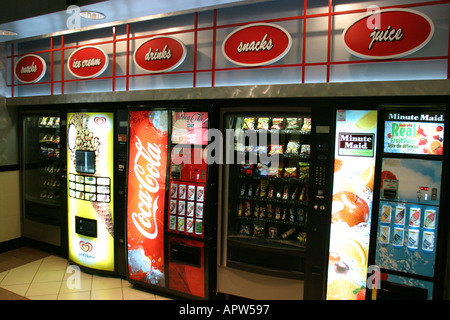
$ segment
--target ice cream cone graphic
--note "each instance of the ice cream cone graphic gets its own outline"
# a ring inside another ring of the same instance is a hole
[[[93,207],[99,219],[103,224],[111,236],[114,237],[114,233],[113,218],[111,208],[109,203],[94,202],[90,202]]]

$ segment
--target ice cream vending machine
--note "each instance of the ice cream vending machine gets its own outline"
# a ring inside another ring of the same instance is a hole
[[[68,236],[69,258],[72,262],[85,268],[115,274],[124,274],[125,256],[124,225],[125,199],[125,193],[124,189],[126,176],[126,138],[127,128],[126,113],[120,110],[102,112],[71,112],[67,114],[67,183],[68,205]],[[121,114],[125,114],[125,119],[121,119]]]
[[[443,198],[445,170],[444,157],[445,110],[423,110],[386,110],[384,114],[384,123],[383,146],[381,164],[380,193],[378,207],[377,233],[373,245],[375,249],[375,265],[379,267],[383,275],[381,283],[372,294],[374,299],[430,299],[439,298],[436,288],[440,270],[440,261],[445,261],[445,240],[441,241],[447,231],[443,227],[447,218],[443,209],[445,202]]]
[[[214,255],[215,246],[213,225],[215,217],[212,211],[215,193],[213,188],[212,167],[207,165],[207,153],[209,118],[210,113],[206,110],[200,111],[169,109],[130,110],[128,187],[127,210],[127,231],[128,279],[132,283],[168,293],[196,299],[209,299],[214,288],[211,273],[215,269],[209,266],[215,262]]]

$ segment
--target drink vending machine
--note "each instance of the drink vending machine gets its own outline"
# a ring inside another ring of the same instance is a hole
[[[372,296],[377,299],[396,299],[400,298],[423,299],[439,298],[440,284],[438,278],[447,253],[445,249],[445,239],[447,218],[444,211],[445,168],[444,159],[445,109],[427,108],[409,110],[388,108],[384,111],[383,146],[381,162],[381,179],[376,237],[373,242],[375,265],[379,267],[384,275],[377,289],[373,291]]]
[[[127,122],[125,110],[112,108],[106,111],[76,111],[67,113],[67,184],[68,206],[68,237],[69,259],[76,264],[88,269],[114,274],[125,275],[125,247],[124,232],[125,192],[124,188],[126,179],[126,144]]]
[[[158,109],[140,108],[129,111],[130,126],[129,131],[129,159],[127,224],[128,278],[130,282],[168,293],[196,299],[210,299],[215,288],[213,279],[215,270],[212,266],[215,262],[215,212],[213,208],[217,206],[213,165],[208,165],[208,130],[210,126],[211,112],[204,108],[188,109]]]

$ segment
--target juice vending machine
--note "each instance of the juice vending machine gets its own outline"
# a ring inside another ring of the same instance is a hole
[[[127,222],[128,280],[133,283],[172,294],[197,299],[211,299],[214,289],[214,270],[211,266],[215,261],[215,213],[213,209],[216,205],[214,186],[214,167],[207,164],[207,149],[210,111],[197,109],[197,111],[175,109],[131,110],[129,114],[130,122],[130,130]]]
[[[428,299],[439,298],[440,285],[438,277],[442,263],[445,259],[447,252],[444,238],[447,231],[444,227],[447,220],[443,206],[445,202],[443,198],[445,186],[444,144],[445,122],[445,109],[432,109],[428,108],[415,110],[389,109],[385,111],[382,158],[381,163],[381,180],[376,238],[374,242],[375,254],[375,265],[379,267],[384,275],[379,286],[371,295],[378,299]]]
[[[125,257],[124,224],[125,201],[124,200],[125,192],[124,188],[126,175],[125,167],[126,163],[126,143],[127,121],[121,118],[127,112],[110,110],[94,112],[86,111],[71,112],[67,114],[67,183],[68,205],[68,234],[69,260],[85,268],[108,273],[125,275]]]

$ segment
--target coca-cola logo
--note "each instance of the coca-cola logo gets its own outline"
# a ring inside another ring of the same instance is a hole
[[[431,19],[422,13],[413,10],[405,9],[390,9],[388,10],[379,10],[356,21],[348,27],[346,29],[343,34],[344,43],[347,50],[354,55],[362,58],[377,59],[388,59],[401,57],[412,53],[420,49],[427,44],[432,37],[434,32],[434,25]]]
[[[134,61],[137,66],[144,71],[150,73],[158,73],[167,72],[176,68],[184,61],[186,54],[186,49],[184,44],[179,40],[175,38],[167,36],[156,36],[158,37],[153,37],[139,45],[136,49],[133,56]]]
[[[95,117],[94,119],[94,123],[98,125],[100,125],[105,124],[107,120],[106,119],[105,117]]]
[[[14,68],[14,72],[16,79],[25,84],[33,83],[37,82],[42,79],[45,74],[46,70],[46,64],[42,57],[36,55],[30,54],[31,55],[26,55],[20,58],[15,64]]]
[[[96,77],[104,72],[108,65],[109,59],[107,54],[101,49],[97,47],[91,46],[87,46],[78,49],[73,52],[69,57],[67,61],[67,67],[70,73],[75,77],[82,79],[87,79]]]
[[[79,244],[82,251],[87,252],[91,252],[93,250],[93,246],[92,243],[83,241],[80,241]]]
[[[136,136],[136,141],[135,145],[136,149],[136,153],[134,161],[134,173],[139,185],[138,197],[139,201],[137,205],[138,212],[133,211],[131,215],[132,221],[135,226],[143,236],[149,239],[154,239],[158,236],[157,217],[158,202],[159,196],[153,197],[160,189],[158,180],[160,177],[159,167],[161,166],[161,149],[154,143],[147,143],[147,147],[143,146],[139,138]]]
[[[243,26],[235,30],[227,36],[222,45],[222,51],[225,57],[230,61],[235,64],[248,67],[254,67],[271,64],[285,56],[290,49],[292,43],[292,39],[289,33],[283,28],[274,24],[260,23]]]

